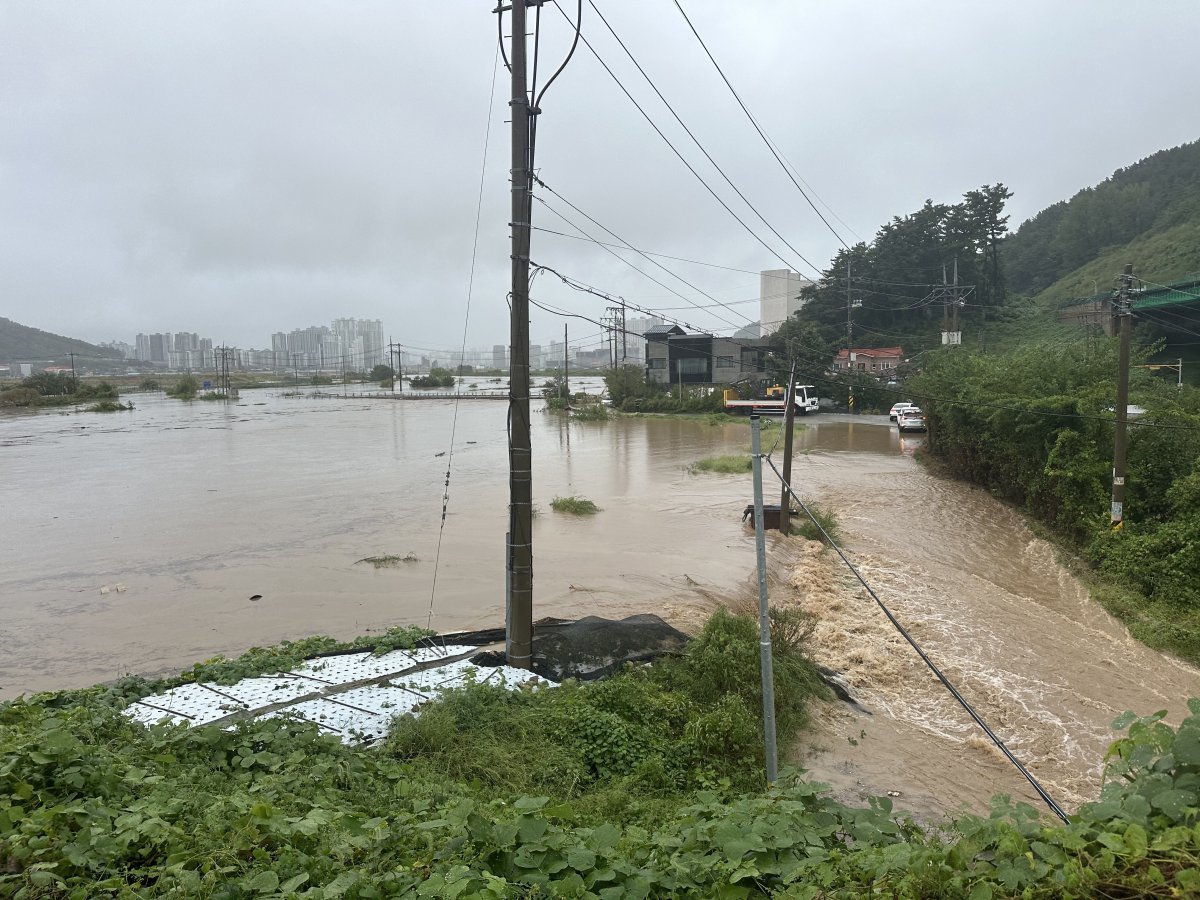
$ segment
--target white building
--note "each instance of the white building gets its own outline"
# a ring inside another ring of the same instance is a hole
[[[760,272],[760,310],[761,336],[765,337],[773,333],[796,312],[804,305],[799,295],[803,288],[813,283],[788,269],[766,270]]]

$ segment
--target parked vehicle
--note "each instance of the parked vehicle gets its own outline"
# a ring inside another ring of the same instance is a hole
[[[915,408],[915,405],[909,402],[898,402],[892,406],[889,412],[889,419],[894,422],[898,420],[898,416],[904,409],[911,408]]]
[[[725,410],[732,414],[784,414],[786,410],[786,399],[784,395],[785,388],[776,384],[766,390],[766,399],[742,399],[734,388],[725,389],[723,395]],[[819,403],[816,386],[795,384],[795,413],[802,416],[819,410]]]
[[[897,424],[899,432],[906,432],[911,431],[922,432],[926,432],[926,422],[925,417],[921,410],[915,406],[909,406],[898,413]]]

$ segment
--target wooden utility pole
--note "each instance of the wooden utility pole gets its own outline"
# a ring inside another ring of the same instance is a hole
[[[846,283],[847,299],[847,368],[848,378],[852,378],[855,358],[852,335],[852,302],[851,279],[851,265],[848,258],[847,263]],[[854,413],[855,401],[853,390],[853,382],[849,381],[848,412]]]
[[[1125,494],[1129,366],[1131,331],[1131,312],[1133,272],[1133,264],[1127,264],[1124,268],[1118,295],[1115,301],[1114,316],[1118,319],[1119,333],[1119,357],[1118,364],[1115,435],[1110,525],[1113,530],[1119,530],[1123,525],[1123,505]]]
[[[783,446],[782,494],[780,504],[779,530],[786,535],[790,533],[790,510],[791,506],[790,487],[793,446],[793,432],[795,408],[795,362],[791,367],[787,389],[785,393],[786,401]]]
[[[510,398],[511,432],[509,448],[510,487],[510,511],[508,564],[511,589],[506,618],[506,655],[509,666],[528,669],[532,662],[532,499],[529,364],[529,274],[531,223],[531,174],[529,135],[530,106],[526,78],[526,0],[513,0],[511,7],[511,45],[509,58],[511,70],[511,251]]]

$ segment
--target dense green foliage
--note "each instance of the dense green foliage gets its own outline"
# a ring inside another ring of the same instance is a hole
[[[1002,183],[967,192],[959,204],[940,204],[928,199],[920,210],[903,217],[895,217],[880,229],[871,243],[862,243],[839,251],[818,280],[801,292],[806,302],[796,317],[816,331],[813,337],[806,336],[803,356],[808,356],[822,344],[827,348],[846,347],[847,303],[852,304],[856,347],[902,346],[907,356],[935,346],[943,312],[941,303],[931,304],[927,299],[933,287],[952,275],[953,265],[957,262],[960,283],[975,285],[971,306],[961,312],[964,321],[981,322],[1005,302],[1007,292],[999,248],[1008,226],[1004,206],[1011,194]],[[810,381],[812,366],[797,369],[797,376]]]
[[[183,400],[189,400],[194,399],[200,387],[200,383],[196,377],[189,374],[178,378],[172,386],[166,392],[168,396]]]
[[[604,376],[607,391],[613,406],[619,409],[624,407],[627,401],[661,395],[665,393],[665,387],[647,381],[645,369],[641,366],[625,365],[607,371]]]
[[[453,387],[457,381],[455,375],[451,370],[434,366],[428,375],[422,376],[415,376],[410,379],[410,385],[415,388],[442,388]]]
[[[574,515],[593,515],[601,510],[593,501],[580,497],[570,496],[568,497],[555,497],[551,502],[551,507],[554,511]]]
[[[1200,140],[1160,152],[1116,172],[1099,185],[1083,189],[1069,200],[1054,204],[1026,222],[1001,245],[1007,276],[1012,290],[1034,295],[1114,248],[1123,248],[1133,240],[1185,226],[1195,228],[1200,221]],[[1137,268],[1162,281],[1200,270],[1200,246],[1177,235],[1169,242],[1188,254],[1175,265],[1148,265],[1144,253],[1121,261],[1137,260]],[[1096,288],[1110,290],[1113,276],[1122,266],[1109,264],[1098,270],[1099,285],[1088,282],[1086,296]]]
[[[232,730],[140,726],[118,714],[120,692],[100,688],[68,695],[41,695],[0,706],[0,895],[19,897],[367,898],[417,896],[441,898],[636,897],[926,898],[1184,896],[1200,891],[1200,703],[1175,731],[1153,717],[1121,716],[1101,799],[1080,809],[1069,826],[1049,825],[1031,809],[997,798],[989,818],[964,817],[932,835],[901,818],[884,797],[861,809],[846,808],[792,774],[760,794],[756,628],[752,621],[721,613],[682,655],[599,682],[514,694],[483,685],[452,693],[417,720],[403,719],[380,751],[353,750],[310,726],[280,719],[245,723]],[[795,645],[776,637],[777,686],[783,735],[800,724],[815,677]],[[273,651],[243,667],[255,671]]]
[[[689,471],[696,472],[723,474],[743,474],[751,472],[753,467],[753,456],[744,454],[735,454],[703,458],[691,464]]]
[[[45,372],[25,378],[18,386],[0,391],[0,406],[25,407],[63,406],[87,403],[93,403],[88,411],[112,411],[129,408],[117,403],[119,393],[116,387],[107,381],[85,382],[66,373],[56,372]]]
[[[390,366],[383,364],[377,364],[371,370],[368,377],[371,381],[379,382],[392,379],[395,375],[395,370]]]
[[[1027,511],[1089,557],[1103,576],[1124,590],[1100,594],[1142,640],[1200,663],[1200,392],[1185,386],[1182,391],[1135,369],[1131,401],[1147,410],[1130,425],[1124,527],[1114,534],[1108,527],[1112,468],[1115,341],[1096,344],[1082,340],[1070,344],[1038,345],[994,357],[947,351],[930,356],[925,372],[908,386],[929,417],[928,450],[955,475],[973,481]]]

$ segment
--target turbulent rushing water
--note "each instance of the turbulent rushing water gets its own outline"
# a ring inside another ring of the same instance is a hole
[[[507,516],[506,403],[481,401],[453,403],[287,398],[260,390],[231,406],[136,397],[137,411],[112,415],[43,413],[0,417],[0,508],[6,512],[5,564],[0,572],[0,699],[35,690],[80,686],[128,672],[156,673],[211,656],[314,633],[348,637],[398,624],[431,622],[438,629],[500,624],[503,606],[503,538]],[[1011,747],[1068,807],[1095,794],[1110,719],[1125,708],[1181,714],[1188,694],[1200,694],[1199,673],[1142,647],[1102,611],[1012,512],[981,491],[932,477],[910,458],[921,437],[900,437],[884,418],[817,415],[799,438],[793,478],[803,494],[838,508],[850,555],[896,613]],[[651,418],[565,425],[557,416],[534,414],[536,616],[657,612],[685,627],[697,625],[713,602],[746,594],[754,563],[752,534],[739,521],[751,490],[748,476],[689,475],[689,462],[749,447],[746,426]],[[830,553],[774,535],[771,560],[780,578],[772,602],[803,604],[822,619],[814,653],[846,676],[871,717],[831,704],[795,751],[806,766],[846,797],[897,790],[898,805],[929,814],[966,805],[979,809],[996,791],[1033,798],[1018,775],[988,744]],[[601,506],[598,516],[576,519],[551,512],[551,499],[575,493]],[[381,570],[357,561],[369,556],[412,554],[416,560]],[[441,530],[442,500],[454,430],[448,515]]]

